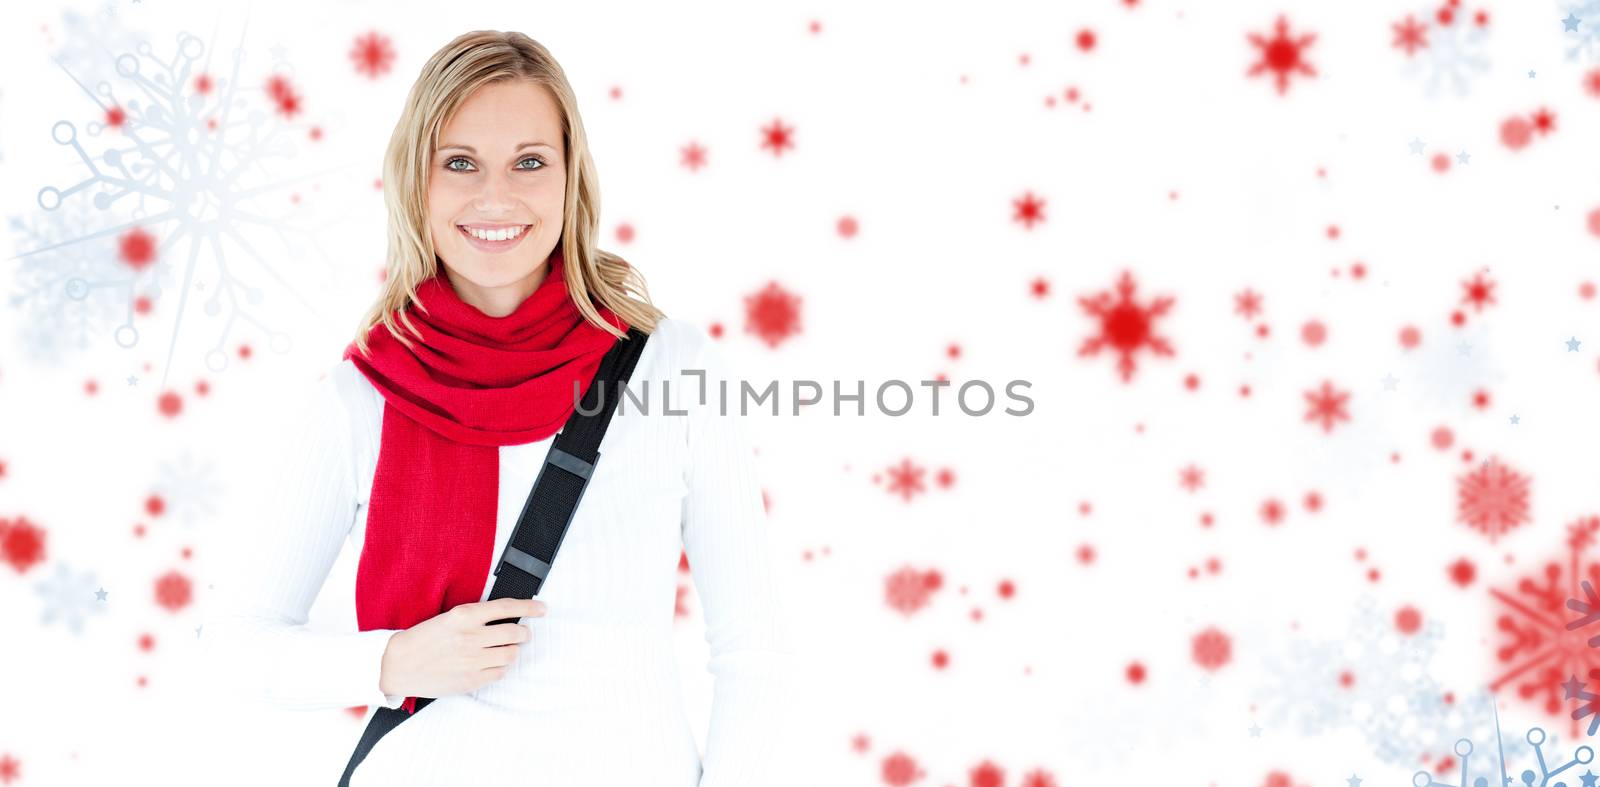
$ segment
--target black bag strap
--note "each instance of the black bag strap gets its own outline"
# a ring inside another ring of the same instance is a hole
[[[510,597],[534,598],[540,591],[600,455],[598,449],[626,384],[650,335],[630,327],[627,340],[618,340],[603,358],[594,380],[558,435],[554,439],[494,573],[496,578],[487,600]],[[353,772],[379,740],[406,719],[422,711],[434,698],[418,697],[412,714],[401,708],[380,707],[369,722],[339,782],[339,787],[348,787]],[[515,623],[521,619],[515,617],[491,621],[488,625]]]

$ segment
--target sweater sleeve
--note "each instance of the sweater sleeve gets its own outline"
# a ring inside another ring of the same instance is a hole
[[[216,584],[220,602],[201,630],[215,678],[224,682],[219,689],[287,710],[337,709],[365,705],[399,706],[405,696],[386,695],[378,689],[382,657],[394,630],[326,631],[309,628],[307,615],[354,524],[357,506],[351,426],[334,368],[281,419],[283,439],[267,444],[261,475],[246,495],[252,505],[241,506],[242,525],[228,538]]]
[[[781,577],[774,571],[773,546],[748,434],[738,410],[738,380],[732,378],[714,342],[695,326],[682,326],[692,334],[681,370],[705,370],[705,397],[702,405],[695,377],[686,375],[676,378],[687,384],[687,438],[689,453],[681,527],[689,567],[704,611],[709,655],[708,670],[714,677],[714,693],[699,787],[734,787],[754,784],[775,785],[794,775],[786,748],[794,738],[786,726],[792,704],[787,694],[793,687],[795,652]],[[719,393],[719,380],[727,380],[729,393],[725,400]]]

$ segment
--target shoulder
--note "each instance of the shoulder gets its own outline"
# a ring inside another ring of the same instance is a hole
[[[366,377],[350,359],[342,359],[328,367],[321,384],[326,388],[328,396],[337,401],[348,417],[354,418],[371,410],[381,403],[381,395]]]
[[[674,349],[692,349],[698,347],[701,342],[709,340],[709,336],[705,329],[681,319],[669,317],[661,317],[650,334],[650,343],[668,346]]]
[[[350,359],[341,359],[327,367],[319,383],[320,392],[319,397],[330,418],[336,419],[337,424],[358,455],[363,456],[372,453],[381,427],[384,407],[382,395]]]
[[[673,370],[719,368],[723,365],[722,353],[718,339],[712,337],[707,329],[698,324],[675,318],[665,317],[658,321],[650,336],[650,345],[660,344],[663,357],[669,359],[668,364]]]
[[[694,368],[695,364],[702,362],[708,350],[715,342],[706,330],[697,324],[674,318],[664,317],[659,319],[649,335],[646,352],[654,354],[666,368],[674,371],[684,368]]]

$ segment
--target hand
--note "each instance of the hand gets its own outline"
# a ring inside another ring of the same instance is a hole
[[[517,657],[520,643],[531,639],[531,628],[518,622],[487,625],[490,621],[522,617],[538,617],[546,614],[547,604],[537,599],[501,598],[488,601],[462,604],[390,637],[382,658],[379,688],[384,694],[420,697],[436,697],[472,691],[501,679]]]

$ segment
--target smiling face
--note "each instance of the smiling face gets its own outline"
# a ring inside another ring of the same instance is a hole
[[[493,317],[509,314],[537,288],[549,267],[545,263],[561,236],[566,180],[561,110],[547,88],[524,79],[486,84],[468,96],[442,128],[432,161],[427,194],[429,231],[448,280],[463,300]]]

